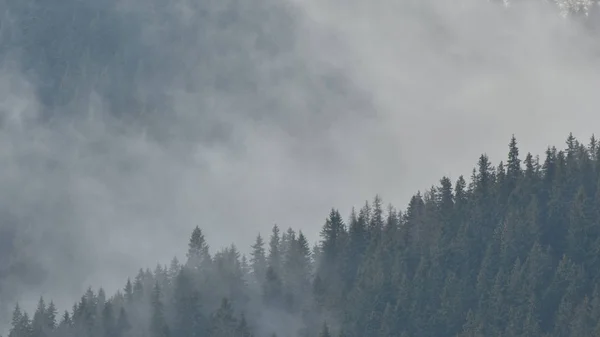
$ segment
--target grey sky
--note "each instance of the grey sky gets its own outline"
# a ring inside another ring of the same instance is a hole
[[[141,0],[105,0],[84,10],[115,16],[124,37],[106,44],[120,56],[108,63],[130,62],[140,70],[127,75],[113,74],[95,56],[68,49],[65,55],[76,58],[64,73],[66,106],[58,106],[56,87],[42,86],[40,78],[55,76],[23,67],[23,46],[3,45],[0,84],[1,129],[0,134],[0,195],[5,222],[18,222],[19,253],[27,263],[40,264],[46,272],[41,284],[17,287],[20,278],[4,278],[0,295],[15,294],[29,308],[39,295],[58,300],[59,307],[66,310],[88,285],[105,287],[111,294],[140,268],[168,262],[173,255],[183,256],[192,227],[201,226],[214,249],[235,242],[244,251],[259,231],[267,236],[273,223],[302,230],[314,241],[331,206],[345,212],[378,194],[402,209],[412,193],[435,184],[442,175],[469,175],[479,154],[486,151],[494,162],[504,159],[510,134],[516,134],[522,151],[541,155],[548,144],[562,145],[569,131],[580,137],[590,136],[597,121],[598,55],[589,31],[558,18],[542,1],[530,1],[507,12],[483,1],[402,0],[348,1],[330,0],[261,0],[255,5],[241,1],[212,1],[170,0],[154,11]],[[6,37],[29,13],[15,10],[0,36]],[[77,32],[54,37],[72,38],[77,47]],[[79,34],[99,34],[91,28]],[[226,12],[225,3],[239,10]]]

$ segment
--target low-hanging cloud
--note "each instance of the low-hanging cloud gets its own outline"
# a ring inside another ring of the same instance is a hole
[[[305,0],[215,1],[172,0],[168,1],[107,0],[99,1],[23,1],[0,4],[4,12],[1,23],[0,145],[0,218],[9,259],[1,259],[0,304],[20,300],[31,306],[39,295],[55,298],[63,309],[89,285],[117,289],[137,268],[167,261],[175,254],[182,256],[191,227],[202,227],[214,248],[234,242],[244,251],[258,231],[266,234],[273,223],[300,228],[314,240],[330,206],[346,210],[377,193],[401,207],[411,194],[434,183],[443,175],[468,174],[478,154],[487,152],[496,160],[503,159],[510,134],[516,134],[523,150],[539,153],[549,144],[560,144],[569,131],[584,137],[592,134],[598,105],[594,95],[600,84],[598,54],[593,30],[577,21],[560,18],[555,5],[540,1],[515,1],[506,8],[497,3],[470,0],[372,1]]]

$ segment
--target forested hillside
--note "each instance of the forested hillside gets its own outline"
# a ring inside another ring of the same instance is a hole
[[[102,289],[86,292],[70,311],[59,314],[54,304],[41,299],[37,310],[30,315],[15,307],[10,337],[72,336],[83,337],[151,336],[155,337],[330,336],[360,337],[365,336],[557,336],[598,336],[600,331],[600,144],[593,136],[587,145],[569,135],[565,149],[547,148],[544,159],[528,154],[521,159],[515,137],[511,138],[507,160],[494,166],[485,154],[480,157],[469,180],[459,176],[455,183],[444,176],[437,186],[412,197],[405,212],[384,206],[379,196],[345,218],[334,208],[327,218],[321,232],[321,241],[311,249],[303,232],[274,226],[269,238],[257,237],[248,259],[233,246],[211,253],[201,230],[197,227],[191,235],[187,257],[182,265],[175,258],[170,266],[157,266],[153,271],[141,269],[135,278],[126,282],[122,291],[109,297]]]

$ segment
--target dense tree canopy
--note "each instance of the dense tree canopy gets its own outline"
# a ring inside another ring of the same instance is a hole
[[[528,154],[521,160],[516,138],[510,140],[507,162],[493,166],[486,154],[480,157],[469,182],[460,176],[455,183],[444,176],[437,186],[413,196],[404,212],[388,207],[377,197],[344,220],[337,209],[331,210],[322,229],[320,241],[312,251],[304,234],[290,229],[283,231],[275,225],[268,242],[258,235],[247,260],[234,245],[211,254],[201,229],[195,227],[190,238],[186,264],[174,259],[170,266],[157,266],[154,271],[141,269],[133,281],[127,280],[123,289],[108,299],[102,289],[87,291],[71,310],[59,316],[53,303],[41,299],[32,316],[16,305],[9,337],[117,336],[200,337],[298,336],[303,337],[334,336],[358,337],[367,336],[525,336],[598,336],[600,330],[600,146],[593,136],[586,146],[569,134],[565,150],[549,147],[543,160]]]

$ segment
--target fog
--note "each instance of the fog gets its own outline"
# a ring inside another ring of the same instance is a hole
[[[0,113],[0,209],[1,213],[0,302],[9,309],[19,300],[29,310],[40,295],[53,299],[64,310],[90,285],[114,292],[139,268],[167,262],[175,255],[182,257],[192,228],[200,225],[214,249],[234,242],[244,252],[259,232],[267,235],[272,224],[300,229],[314,241],[331,206],[345,213],[376,194],[402,208],[414,192],[434,185],[442,175],[469,175],[478,155],[486,151],[495,162],[504,159],[510,135],[516,134],[522,152],[541,154],[549,144],[561,146],[570,131],[582,139],[594,133],[600,66],[593,28],[558,16],[555,5],[540,1],[516,1],[507,7],[486,1],[398,0],[355,1],[321,0],[194,1],[176,0],[150,2],[140,0],[66,1],[0,1]]]

